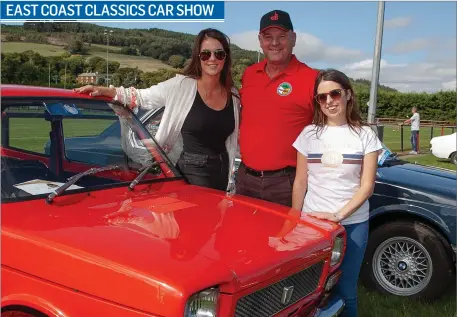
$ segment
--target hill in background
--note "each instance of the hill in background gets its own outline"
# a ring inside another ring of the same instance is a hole
[[[152,72],[161,69],[178,69],[183,68],[191,55],[191,48],[196,35],[155,28],[147,29],[133,29],[109,28],[88,23],[61,23],[27,22],[23,25],[15,26],[2,24],[2,53],[19,52],[31,50],[43,56],[58,56],[70,51],[74,54],[79,54],[88,58],[96,56],[106,59],[107,38],[105,34],[105,29],[112,34],[109,38],[109,60],[118,62],[120,68],[137,68],[145,72]],[[233,73],[235,81],[238,85],[245,67],[257,62],[258,52],[245,50],[231,43],[233,62]],[[370,81],[362,79],[354,79],[353,83],[357,90],[370,90]],[[387,86],[379,85],[379,90],[395,92],[396,90]],[[71,47],[77,46],[76,42],[82,43],[80,51],[76,50],[71,51]]]

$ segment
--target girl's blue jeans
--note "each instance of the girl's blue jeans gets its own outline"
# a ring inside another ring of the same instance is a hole
[[[345,301],[345,308],[340,317],[357,317],[358,315],[357,290],[359,275],[367,244],[369,229],[369,221],[364,221],[366,222],[348,225],[344,225],[347,235],[347,242],[346,251],[340,268],[342,272],[340,279],[334,290],[335,294],[340,297]]]

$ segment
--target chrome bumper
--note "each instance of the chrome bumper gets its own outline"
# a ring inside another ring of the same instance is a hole
[[[345,304],[343,300],[339,298],[334,298],[329,301],[327,306],[323,308],[318,309],[315,314],[314,317],[335,317],[339,316],[342,312],[344,308]]]

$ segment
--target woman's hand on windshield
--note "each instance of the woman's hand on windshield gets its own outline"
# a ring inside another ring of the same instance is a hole
[[[114,88],[105,87],[101,86],[86,85],[72,90],[77,93],[87,94],[93,97],[100,96],[105,96],[113,98],[116,96],[116,89]]]

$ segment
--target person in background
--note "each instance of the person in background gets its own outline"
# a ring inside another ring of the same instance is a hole
[[[417,107],[413,107],[411,111],[412,112],[412,116],[408,119],[403,122],[403,124],[411,124],[411,136],[410,140],[412,147],[412,151],[409,152],[409,154],[418,154],[419,151],[418,146],[418,142],[420,126],[420,116],[418,112],[417,111]]]
[[[305,125],[311,124],[313,108],[312,103],[314,81],[317,76],[318,71],[297,60],[296,56],[292,53],[296,42],[296,36],[291,19],[288,13],[280,10],[274,10],[267,13],[261,18],[258,38],[265,57],[264,60],[247,68],[242,77],[240,93],[242,110],[240,126],[240,153],[242,162],[239,168],[236,180],[236,193],[277,203],[288,206],[292,206],[292,185],[294,181],[296,166],[296,150],[291,145]]]
[[[234,85],[231,71],[232,61],[229,38],[217,29],[203,29],[197,36],[193,47],[191,61],[182,74],[146,89],[142,89],[118,87],[98,87],[90,85],[75,89],[76,92],[90,94],[94,96],[107,96],[135,111],[139,108],[150,109],[165,107],[162,119],[156,135],[157,141],[191,184],[222,190],[230,190],[230,182],[238,141],[239,112],[240,102],[238,93]]]
[[[320,72],[316,80],[314,91],[314,114],[312,124],[305,127],[293,144],[297,151],[297,170],[293,188],[293,203],[289,214],[295,218],[311,216],[342,224],[345,228],[347,235],[346,251],[341,267],[342,274],[334,294],[341,296],[345,302],[344,317],[357,317],[357,283],[368,239],[369,221],[369,198],[373,192],[375,184],[378,153],[383,147],[375,132],[368,126],[363,125],[354,94],[354,91],[347,76],[341,72],[333,69],[327,69]]]

